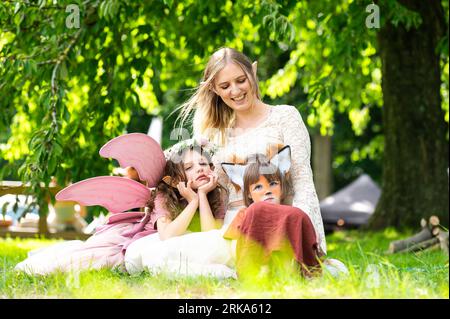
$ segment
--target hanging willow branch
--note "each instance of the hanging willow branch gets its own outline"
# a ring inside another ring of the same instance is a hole
[[[55,66],[52,73],[51,82],[51,90],[53,99],[51,108],[52,112],[51,118],[52,120],[52,124],[57,132],[58,129],[57,118],[56,119],[57,112],[56,107],[58,99],[57,93],[58,89],[58,84],[56,78],[60,67],[63,62],[67,57],[70,51],[81,35],[82,29],[80,28],[75,34],[71,40],[69,44],[59,57],[57,58]]]
[[[67,46],[55,60],[54,58],[55,65],[52,72],[50,93],[52,99],[49,109],[51,113],[49,117],[51,121],[50,128],[42,128],[36,131],[30,142],[30,148],[33,152],[27,158],[23,166],[26,170],[22,177],[31,184],[31,191],[36,197],[39,207],[40,218],[39,225],[39,233],[47,233],[48,229],[45,216],[47,215],[48,209],[47,205],[50,199],[50,194],[48,188],[50,181],[51,175],[55,169],[57,160],[59,161],[57,154],[54,154],[54,146],[58,132],[57,107],[58,102],[62,99],[59,89],[58,77],[62,63],[67,59],[70,51],[74,46],[80,37],[82,29],[79,29],[74,35]],[[40,184],[44,181],[44,185]]]

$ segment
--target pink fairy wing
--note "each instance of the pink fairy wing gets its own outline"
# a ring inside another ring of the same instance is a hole
[[[120,213],[132,209],[146,206],[147,202],[150,198],[150,189],[138,182],[127,178],[114,176],[101,176],[80,181],[65,188],[56,194],[56,200],[61,201],[75,201],[85,206],[99,205],[105,208],[112,213]]]
[[[147,182],[149,187],[155,187],[162,178],[166,162],[163,151],[158,143],[148,135],[140,133],[130,133],[114,138],[103,146],[100,150],[100,156],[107,158],[113,158],[117,160],[122,168],[130,166],[134,167],[138,173],[140,179]]]

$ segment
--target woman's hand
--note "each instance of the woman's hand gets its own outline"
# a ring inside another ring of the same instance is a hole
[[[208,193],[216,188],[218,183],[218,175],[214,173],[210,173],[212,174],[208,174],[209,182],[203,185],[198,188],[198,193],[208,194]]]
[[[193,200],[197,200],[198,202],[198,195],[191,187],[192,181],[188,181],[187,184],[187,186],[185,186],[185,182],[180,182],[178,183],[177,188],[183,198],[185,198],[190,204]]]

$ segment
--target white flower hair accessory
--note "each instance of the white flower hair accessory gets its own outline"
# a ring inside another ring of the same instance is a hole
[[[191,139],[183,140],[175,144],[163,152],[166,160],[172,159],[173,155],[178,155],[182,153],[186,149],[197,147],[200,147],[212,157],[213,155],[217,153],[218,147],[214,144],[210,142],[205,138],[193,138]]]

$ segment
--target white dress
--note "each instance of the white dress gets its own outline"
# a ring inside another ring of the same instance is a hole
[[[43,248],[35,250],[29,252],[27,258],[15,266],[15,270],[23,272],[32,275],[46,275],[57,272],[76,272],[89,269],[114,268],[122,269],[123,260],[122,245],[130,238],[121,234],[131,229],[135,225],[132,223],[120,223],[102,231],[96,233],[85,241],[77,240],[66,241]]]
[[[162,241],[157,233],[139,239],[132,243],[127,249],[125,255],[125,267],[128,273],[133,275],[146,271],[154,275],[159,274],[167,274],[173,276],[210,276],[218,278],[236,278],[236,273],[234,269],[234,245],[233,241],[224,239],[223,234],[228,225],[225,225],[220,229],[202,232],[194,232],[188,233]]]

